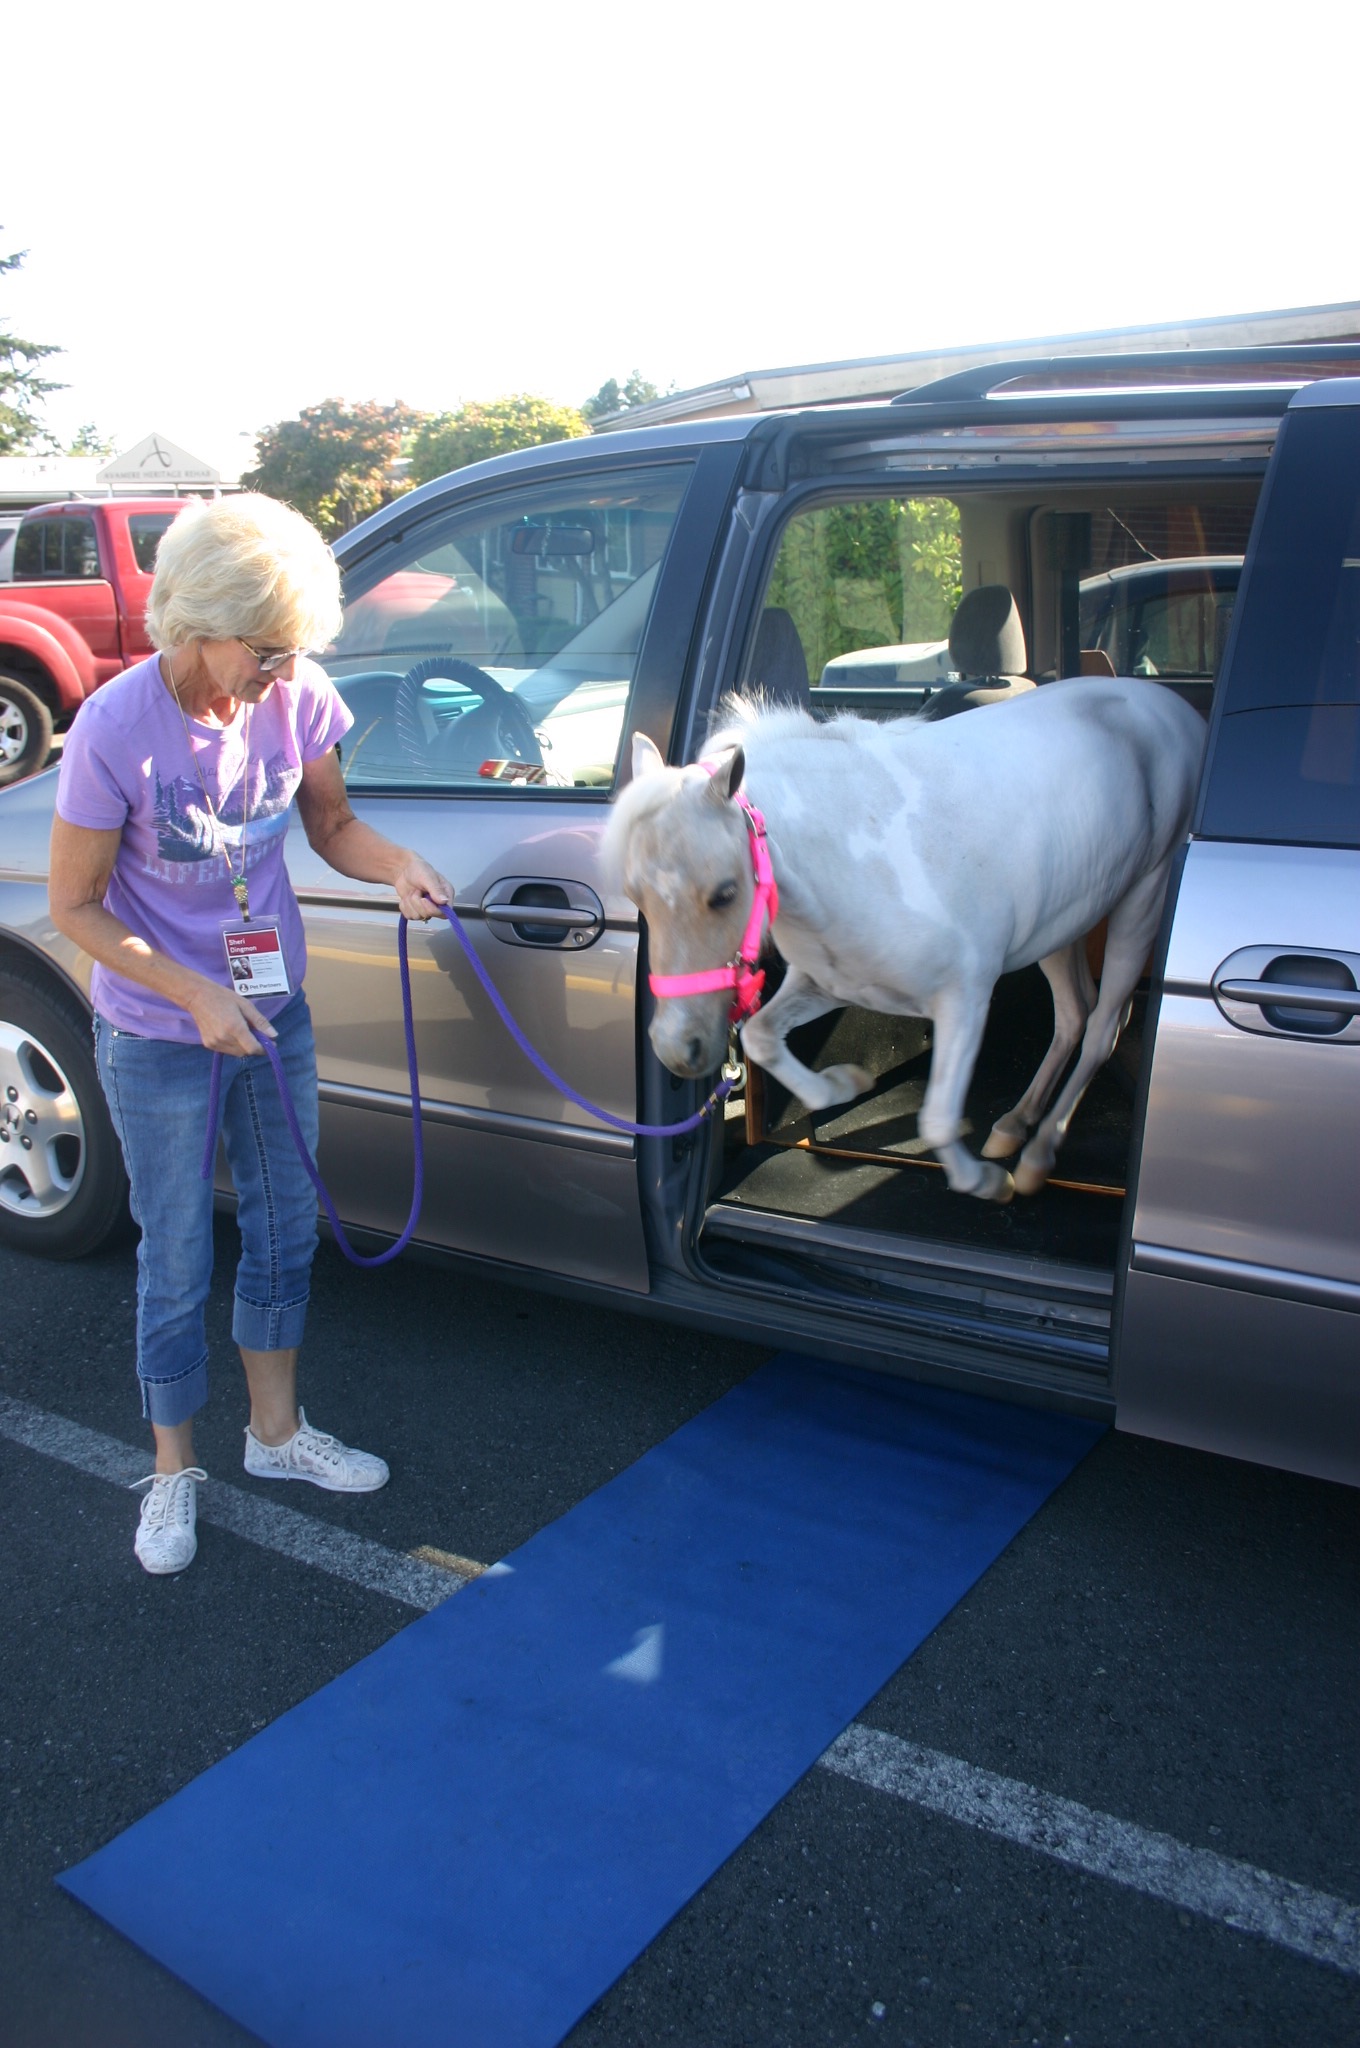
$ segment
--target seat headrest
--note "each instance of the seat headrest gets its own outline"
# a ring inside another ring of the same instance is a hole
[[[786,704],[806,710],[810,708],[810,682],[805,652],[793,618],[783,607],[766,607],[760,620],[748,670],[748,679],[762,694],[766,702]]]
[[[1006,585],[990,584],[966,591],[956,610],[949,633],[949,651],[954,667],[964,678],[1019,675],[1025,674],[1027,654],[1023,628],[1012,593]]]

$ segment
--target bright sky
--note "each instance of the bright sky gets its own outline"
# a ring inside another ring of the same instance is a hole
[[[1287,18],[1196,0],[1101,8],[1086,0],[934,6],[695,0],[669,9],[633,0],[504,0],[491,5],[233,0],[232,7],[71,0],[52,14],[20,81],[7,84],[0,180],[0,250],[29,249],[23,273],[0,281],[0,314],[25,337],[64,344],[48,421],[63,438],[91,419],[123,448],[154,428],[224,469],[250,456],[252,431],[329,396],[403,400],[431,411],[523,389],[573,403],[636,367],[663,390],[763,367],[1360,298],[1360,251],[1350,211],[1360,14],[1291,45]]]

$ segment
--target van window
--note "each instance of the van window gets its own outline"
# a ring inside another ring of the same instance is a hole
[[[1255,489],[1250,487],[1229,499],[1178,499],[1150,492],[1073,509],[1045,507],[1035,515],[1031,532],[1035,673],[1048,676],[1103,672],[1089,657],[1102,655],[1116,674],[1146,676],[1199,687],[1180,691],[1207,714],[1231,619],[1255,505]]]
[[[1241,564],[1240,556],[1204,560],[1141,564],[1108,576],[1083,579],[1080,590],[1080,648],[1098,649],[1107,654],[1116,675],[1147,675],[1164,679],[1212,678],[1217,674],[1234,605]]]
[[[1360,846],[1360,408],[1320,408],[1291,414],[1283,427],[1261,520],[1260,539],[1238,602],[1238,622],[1222,685],[1224,698],[1199,829],[1206,837],[1318,845]]]
[[[667,545],[691,472],[688,465],[587,473],[566,484],[531,483],[474,499],[399,541],[348,579],[341,636],[322,658],[355,716],[355,729],[341,745],[342,765],[350,788],[498,789],[531,795],[546,788],[608,790],[614,783],[630,695]]]
[[[754,688],[769,687],[779,695],[781,678],[764,672],[767,665],[797,663],[800,646],[810,689],[940,684],[951,676],[946,639],[962,588],[959,508],[947,498],[879,498],[821,505],[794,515],[785,526],[765,596],[761,630],[755,636],[743,680]]]

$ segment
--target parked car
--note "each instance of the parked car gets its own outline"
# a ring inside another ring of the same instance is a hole
[[[1242,571],[1242,555],[1157,560],[1130,564],[1081,581],[1079,605],[1081,647],[1104,653],[1114,673],[1156,677],[1207,712],[1226,645]]]
[[[12,561],[14,540],[20,521],[19,515],[0,514],[0,584],[12,580]]]
[[[182,508],[182,500],[152,499],[107,501],[72,500],[38,508],[21,519],[15,531],[0,595],[0,787],[39,769],[49,756],[54,729],[63,729],[91,690],[151,652],[145,629],[145,612],[159,539]]]
[[[1006,367],[892,404],[697,421],[521,452],[458,473],[402,498],[339,543],[348,599],[345,630],[324,659],[356,715],[341,756],[354,808],[449,873],[479,956],[531,1038],[575,1087],[614,1115],[667,1124],[695,1110],[708,1090],[665,1072],[648,1048],[647,932],[596,866],[606,807],[640,731],[675,762],[697,756],[724,692],[745,684],[811,707],[889,717],[919,702],[919,681],[858,692],[824,688],[827,664],[859,650],[947,641],[954,596],[992,585],[1016,600],[993,666],[1020,663],[1023,687],[1088,669],[1091,591],[1143,588],[1124,568],[1200,548],[1207,588],[1228,556],[1246,558],[1218,676],[1199,677],[1211,723],[1198,806],[1148,976],[1120,1050],[1080,1108],[1051,1186],[1004,1209],[949,1194],[915,1127],[930,1047],[927,1023],[848,1010],[803,1027],[795,1048],[812,1065],[855,1059],[880,1077],[860,1102],[809,1117],[754,1067],[726,1112],[683,1139],[628,1138],[563,1101],[512,1045],[443,925],[412,934],[427,1149],[421,1244],[497,1275],[898,1372],[1084,1412],[1163,1438],[1356,1482],[1360,1470],[1360,377],[1314,382],[1309,350],[1175,361],[1205,387],[1081,388],[992,395]],[[56,778],[47,773],[0,795],[0,1230],[9,1244],[70,1256],[100,1244],[122,1212],[122,1173],[89,1056],[87,961],[51,930],[43,881]],[[410,1128],[391,895],[329,871],[295,829],[287,853],[307,922],[322,1096],[321,1165],[347,1224],[372,1241],[397,1234],[409,1199]],[[1042,979],[1031,969],[999,984],[968,1110],[978,1133],[1018,1096],[1052,1030]]]

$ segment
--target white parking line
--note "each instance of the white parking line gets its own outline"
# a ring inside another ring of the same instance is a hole
[[[1360,1907],[1247,1864],[1180,1841],[857,1723],[843,1733],[820,1760],[824,1767],[869,1786],[1238,1930],[1248,1932],[1354,1976],[1360,1975]]]
[[[821,1756],[820,1765],[840,1775],[1166,1902],[1360,1977],[1360,1906],[1037,1789],[861,1724],[854,1724]],[[222,1481],[214,1479],[200,1489],[198,1517],[267,1549],[425,1612],[436,1606],[483,1569],[469,1560],[425,1546],[408,1556]],[[0,1436],[106,1482],[125,1486],[146,1475],[149,1456],[115,1439],[11,1397],[0,1396]]]
[[[199,1489],[198,1518],[298,1562],[427,1612],[478,1573],[478,1568],[462,1558],[439,1567],[421,1557],[412,1557],[221,1480],[212,1479]],[[0,1395],[0,1436],[99,1479],[126,1486],[145,1476],[151,1465],[150,1454],[16,1399]]]

